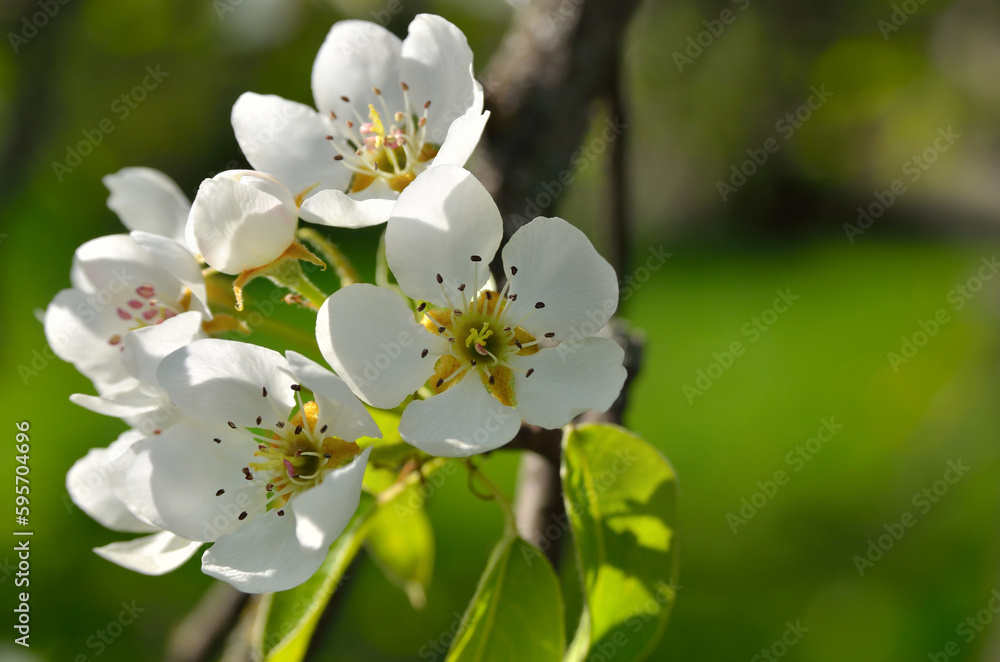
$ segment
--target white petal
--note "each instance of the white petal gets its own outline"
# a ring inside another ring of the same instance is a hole
[[[445,165],[463,166],[472,154],[479,142],[490,113],[486,112],[481,114],[464,115],[456,119],[448,129],[446,138],[439,151],[433,160],[432,165],[436,166]]]
[[[136,456],[128,471],[126,482],[129,503],[138,515],[163,528],[189,540],[211,541],[234,530],[244,523],[238,517],[244,512],[251,513],[263,511],[265,492],[260,480],[246,480],[242,470],[252,459],[256,445],[252,437],[244,431],[237,432],[225,427],[218,427],[186,422],[171,427],[158,436],[142,440],[135,445]],[[213,442],[218,437],[222,443]]]
[[[511,359],[512,366],[522,371],[533,368],[532,376],[526,377],[523,373],[515,372],[515,393],[518,413],[526,422],[551,429],[560,427],[587,410],[605,411],[611,406],[621,391],[626,375],[623,365],[624,350],[612,339],[592,337],[542,350],[535,354]]]
[[[190,208],[190,202],[175,182],[161,171],[144,167],[129,167],[104,177],[102,181],[111,193],[107,201],[108,207],[116,213],[128,230],[140,230],[172,239],[184,243],[184,228]]]
[[[173,400],[186,414],[195,419],[226,425],[231,422],[240,427],[256,426],[256,417],[262,416],[270,420],[286,420],[295,399],[291,387],[293,383],[285,358],[270,349],[246,343],[211,338],[197,341],[186,347],[182,347],[163,359],[157,372],[157,379]],[[266,387],[267,395],[262,395]]]
[[[446,351],[446,342],[414,321],[412,312],[396,292],[368,284],[355,284],[337,291],[325,301],[317,316],[316,336],[322,355],[338,374],[359,397],[374,406],[381,408],[394,407],[425,383],[434,372],[435,355]],[[426,356],[420,357],[424,349],[429,350]]]
[[[299,212],[302,219],[311,223],[337,227],[355,228],[366,227],[386,222],[395,204],[394,197],[390,199],[375,198],[360,200],[353,198],[338,190],[322,190],[303,201]]]
[[[296,536],[304,549],[318,548],[325,551],[342,532],[355,512],[359,504],[363,478],[372,447],[370,446],[348,464],[325,474],[321,483],[297,496],[292,503],[296,516]]]
[[[210,576],[223,580],[241,591],[248,593],[260,593],[286,590],[304,582],[316,572],[326,557],[327,550],[322,548],[303,548],[296,536],[296,518],[293,511],[287,508],[285,516],[278,516],[276,511],[261,513],[233,532],[220,538],[202,557],[202,571]]]
[[[64,360],[73,363],[78,370],[93,381],[111,385],[129,377],[120,361],[120,348],[109,345],[109,339],[118,331],[112,308],[111,316],[97,314],[102,308],[93,295],[88,295],[77,289],[61,290],[46,308],[44,319],[44,330],[47,342],[55,354]]]
[[[314,574],[326,557],[329,547],[345,528],[359,505],[362,480],[371,446],[349,464],[326,474],[320,484],[296,496],[285,510],[285,516],[278,516],[275,511],[261,513],[234,532],[219,539],[204,555],[202,568],[205,573],[223,580],[243,591],[255,593],[285,590],[301,584]]]
[[[142,437],[135,431],[129,430],[107,448],[92,449],[72,466],[66,477],[66,486],[71,499],[82,511],[107,528],[118,531],[135,532],[144,532],[155,531],[155,527],[133,514],[117,494],[114,483],[123,480],[124,476],[115,475],[116,467],[112,461]]]
[[[402,45],[402,80],[409,84],[411,101],[418,107],[428,100],[432,102],[428,115],[427,136],[431,143],[441,145],[450,125],[455,119],[469,113],[480,115],[483,105],[483,92],[473,73],[473,55],[465,36],[457,27],[439,16],[421,13],[410,23],[407,36]]]
[[[318,190],[333,188],[343,190],[349,185],[351,172],[333,159],[335,152],[326,139],[330,131],[324,118],[310,107],[272,95],[261,95],[248,92],[239,97],[232,109],[232,124],[241,149],[256,170],[271,173],[296,196],[313,186]]]
[[[158,386],[156,371],[163,358],[177,349],[189,345],[202,334],[201,330],[202,316],[195,312],[188,312],[166,320],[156,325],[137,329],[125,335],[123,342],[124,350],[121,356],[122,361],[130,375],[147,384]]]
[[[185,245],[169,239],[153,234],[135,231],[130,234],[130,238],[145,251],[151,255],[158,265],[178,280],[182,285],[190,290],[194,298],[194,308],[200,312],[208,319],[212,317],[207,304],[207,292],[200,265]]]
[[[130,570],[148,575],[162,575],[175,569],[191,558],[203,543],[183,539],[169,532],[162,532],[128,541],[118,542],[96,548],[93,551],[103,558]]]
[[[161,406],[157,400],[138,390],[132,390],[108,396],[94,396],[86,394],[71,394],[69,399],[73,403],[99,414],[125,419],[140,416],[154,411]]]
[[[124,295],[143,285],[153,285],[160,300],[177,301],[181,293],[181,285],[176,278],[158,264],[155,257],[141,248],[126,234],[99,237],[83,244],[75,251],[71,271],[71,280],[76,287],[100,298],[106,308],[109,295]]]
[[[266,175],[249,171],[229,171],[202,182],[193,204],[190,220],[199,251],[210,266],[225,273],[234,274],[270,263],[282,254],[293,241],[297,223],[297,209],[290,193]]]
[[[618,288],[614,269],[597,251],[581,231],[562,219],[539,217],[517,230],[502,251],[503,261],[510,283],[510,292],[517,297],[508,307],[509,320],[532,316],[520,325],[537,337],[547,333],[554,333],[555,340],[577,340],[595,333],[606,323],[617,308]],[[545,305],[540,309],[535,308],[539,302]],[[518,271],[512,276],[512,267]]]
[[[516,435],[521,423],[521,418],[515,409],[503,405],[487,391],[478,374],[466,374],[457,385],[426,400],[413,400],[403,412],[398,431],[406,441],[429,454],[448,457],[463,457],[492,450],[506,444]]]
[[[412,298],[431,302],[443,306],[451,305],[442,293],[442,288],[437,279],[439,274],[450,292],[454,293],[461,284],[468,286],[467,295],[486,283],[489,276],[488,265],[495,255],[502,236],[502,222],[499,211],[485,187],[466,170],[452,166],[436,166],[422,173],[401,193],[388,222],[386,233],[386,253],[388,264],[403,291]]]
[[[312,71],[312,88],[317,108],[323,115],[333,110],[342,121],[354,118],[352,108],[356,109],[366,118],[368,105],[372,104],[381,111],[381,105],[373,91],[373,87],[380,88],[389,107],[402,109],[400,83],[400,40],[382,26],[367,21],[345,20],[334,24],[318,52]],[[342,96],[349,97],[349,102],[341,101]]]
[[[313,361],[295,352],[288,350],[285,354],[295,379],[312,391],[319,408],[317,426],[328,426],[328,431],[324,436],[335,436],[349,442],[363,436],[381,438],[381,432],[368,411],[342,379]]]

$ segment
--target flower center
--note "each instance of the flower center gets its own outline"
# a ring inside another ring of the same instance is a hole
[[[367,122],[352,105],[351,110],[354,117],[340,124],[335,113],[331,111],[334,133],[327,136],[337,153],[333,158],[355,173],[348,188],[348,193],[359,193],[381,178],[393,191],[401,192],[428,164],[438,152],[439,146],[428,142],[426,138],[427,116],[431,101],[424,102],[422,116],[418,117],[412,110],[406,83],[401,83],[405,108],[391,112],[379,88],[373,88],[381,108],[381,112],[372,104],[368,105]],[[387,128],[383,116],[393,119]],[[340,97],[346,103],[351,103],[347,97]]]
[[[123,351],[122,336],[129,331],[158,324],[179,314],[189,310],[192,292],[184,287],[181,299],[172,305],[159,298],[153,285],[149,284],[143,284],[134,290],[135,296],[128,299],[116,309],[116,316],[126,328],[120,333],[113,334],[108,340],[108,345],[117,346]]]
[[[325,424],[317,429],[319,408],[315,401],[302,402],[300,385],[292,385],[300,407],[288,421],[278,420],[271,429],[265,424],[262,416],[257,417],[256,426],[246,428],[258,444],[252,461],[241,469],[246,480],[259,481],[266,494],[264,511],[276,510],[278,516],[284,516],[284,509],[296,494],[303,492],[321,483],[325,473],[349,463],[361,451],[357,445],[334,436],[324,436],[328,428]],[[267,390],[264,386],[261,397],[267,398]],[[239,519],[245,519],[248,513],[242,512]],[[221,496],[225,490],[219,490],[215,496]],[[229,427],[236,427],[234,423],[228,422]]]
[[[507,294],[507,284],[501,292],[485,289],[466,298],[466,284],[457,287],[458,299],[444,287],[443,279],[438,275],[444,297],[453,307],[428,309],[424,303],[417,310],[425,314],[421,322],[429,331],[449,340],[449,349],[436,360],[435,371],[430,383],[435,392],[440,393],[455,385],[469,372],[477,372],[488,391],[504,405],[513,407],[516,403],[513,379],[514,368],[510,362],[511,357],[535,354],[539,348],[537,339],[519,325],[523,320],[511,321],[507,312],[508,303],[512,300]],[[527,370],[524,374],[529,377],[533,370]]]

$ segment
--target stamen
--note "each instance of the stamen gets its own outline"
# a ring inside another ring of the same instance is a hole
[[[216,493],[216,495],[217,497],[222,495],[226,492],[225,491],[224,489],[219,489]]]
[[[228,426],[232,429],[237,429],[237,427],[235,423],[231,421],[227,421]]]
[[[221,443],[221,439],[219,438],[215,438],[212,440],[216,443]]]
[[[549,338],[553,338],[556,334],[553,332],[548,332],[544,334],[544,337]]]

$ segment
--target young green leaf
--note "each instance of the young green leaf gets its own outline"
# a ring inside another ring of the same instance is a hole
[[[411,486],[379,508],[370,520],[368,533],[365,543],[367,549],[388,579],[405,591],[414,609],[422,609],[426,602],[426,591],[429,586],[433,572],[435,551],[435,541],[430,519],[423,506],[423,500],[417,492],[417,487]]]
[[[536,662],[559,661],[565,646],[565,628],[563,620],[563,605],[557,577],[545,556],[524,540],[508,534],[495,548],[447,657],[447,662],[522,662],[527,659]]]
[[[564,660],[578,662],[598,653],[607,656],[611,650],[617,659],[642,660],[660,638],[674,600],[677,575],[676,531],[677,527],[677,484],[672,467],[655,448],[623,428],[610,425],[592,424],[568,428],[563,440],[564,459],[561,471],[565,503],[570,519],[583,580],[586,604],[577,633]]]

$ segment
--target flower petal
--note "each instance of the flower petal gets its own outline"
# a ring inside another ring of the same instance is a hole
[[[452,295],[457,299],[457,289],[462,283],[473,289],[465,291],[467,296],[484,285],[489,277],[488,265],[495,255],[502,236],[502,220],[493,199],[482,184],[469,171],[453,166],[438,166],[429,169],[416,178],[400,195],[390,217],[386,232],[386,253],[388,264],[403,291],[412,298],[432,302],[441,306],[451,305],[443,293],[440,277]]]
[[[433,373],[435,356],[446,350],[445,341],[414,321],[412,312],[395,292],[368,284],[354,284],[340,290],[329,297],[318,312],[316,334],[320,350],[326,360],[359,398],[378,408],[393,408],[425,383]],[[425,348],[430,351],[421,357]]]
[[[432,101],[426,128],[428,139],[433,144],[442,145],[451,122],[468,113],[480,115],[483,105],[483,92],[473,73],[473,54],[463,33],[455,26],[440,16],[421,13],[410,23],[407,36],[402,45],[401,80],[409,84],[411,101],[418,107],[426,101]]]
[[[167,429],[161,435],[135,443],[136,456],[126,475],[127,498],[136,513],[154,524],[189,540],[212,541],[244,524],[239,518],[242,513],[263,512],[265,492],[259,481],[247,480],[242,470],[252,458],[256,445],[249,433],[192,422],[184,422]]]
[[[117,331],[115,320],[107,315],[94,314],[102,309],[95,296],[87,294],[78,289],[67,289],[59,292],[46,309],[44,317],[44,330],[47,342],[55,354],[64,360],[72,363],[79,371],[97,384],[108,386],[129,378],[120,360],[120,348],[109,344],[109,340]]]
[[[381,111],[381,105],[373,91],[373,87],[380,87],[389,108],[402,108],[400,84],[400,63],[401,41],[382,26],[368,21],[344,20],[334,24],[318,52],[312,71],[312,88],[317,108],[324,114],[334,111],[342,120],[353,119],[352,107],[363,113],[371,103]],[[340,97],[347,97],[350,101],[345,103]]]
[[[188,346],[180,348],[163,359],[157,372],[157,379],[181,410],[194,419],[212,422],[224,426],[230,421],[239,427],[256,427],[256,417],[261,416],[286,420],[295,400],[291,387],[293,383],[286,360],[278,353],[260,346],[219,339],[210,338],[196,341]]]
[[[600,255],[582,232],[561,218],[539,217],[517,230],[502,251],[504,266],[510,282],[510,293],[517,296],[508,308],[511,319],[521,319],[530,314],[530,318],[519,325],[537,337],[552,332],[556,341],[577,340],[595,333],[603,327],[617,308],[618,288],[614,269]]]
[[[292,503],[292,507],[296,515],[296,536],[304,549],[319,548],[325,552],[330,545],[344,530],[359,505],[363,478],[372,448],[370,445],[349,464],[327,473],[320,484],[298,495]]]
[[[323,190],[304,200],[299,211],[301,218],[307,222],[336,227],[355,228],[366,227],[387,222],[396,200],[375,198],[360,200],[353,198],[338,190]]]
[[[124,336],[121,359],[130,375],[147,384],[158,386],[156,371],[162,359],[174,351],[190,344],[202,334],[201,328],[202,316],[195,312],[187,312],[166,320],[159,324],[134,330]]]
[[[207,291],[200,265],[185,245],[163,237],[145,232],[133,231],[129,236],[137,245],[152,256],[156,263],[179,281],[182,285],[190,290],[194,298],[195,309],[207,319],[211,319],[212,315],[207,304]]]
[[[236,137],[241,149],[255,170],[271,173],[297,196],[314,185],[318,190],[331,188],[345,190],[350,181],[351,172],[333,159],[335,152],[325,138],[330,132],[326,119],[310,107],[272,95],[261,95],[249,92],[241,95],[232,108],[232,123]]]
[[[124,225],[130,230],[140,230],[172,239],[184,244],[184,228],[191,205],[186,196],[172,179],[160,171],[144,167],[128,167],[103,177],[102,181],[111,192],[106,205],[118,215]]]
[[[221,537],[203,556],[203,572],[228,582],[242,591],[255,593],[285,590],[301,584],[314,574],[326,557],[330,545],[342,532],[358,507],[362,481],[371,446],[349,464],[326,474],[320,484],[296,496],[281,517],[273,511],[260,514],[231,534]]]
[[[116,474],[120,468],[112,462],[118,457],[127,452],[131,446],[142,438],[141,434],[134,430],[128,430],[107,448],[98,448],[92,449],[72,466],[66,476],[66,486],[71,499],[82,511],[107,528],[118,531],[135,532],[144,532],[155,531],[156,527],[132,513],[116,492],[115,482],[122,482],[125,476]]]
[[[210,266],[225,273],[235,274],[270,263],[282,254],[293,241],[297,224],[297,209],[290,193],[268,175],[251,171],[227,171],[202,182],[193,204],[189,221],[200,252]]]
[[[425,400],[413,400],[404,411],[399,426],[400,435],[409,443],[430,454],[447,457],[463,457],[492,450],[506,444],[516,435],[521,423],[521,418],[515,409],[503,405],[486,390],[477,374],[467,374],[454,386]]]
[[[352,441],[363,436],[381,438],[381,432],[368,411],[342,379],[325,368],[298,353],[288,350],[286,356],[292,373],[299,382],[311,390],[319,407],[318,425],[329,425],[328,436],[336,436],[346,441]]]
[[[481,114],[472,114],[459,117],[448,128],[446,137],[433,161],[433,166],[448,165],[463,166],[469,159],[479,142],[490,114],[488,111]]]
[[[223,580],[239,590],[248,593],[260,593],[286,590],[304,582],[316,572],[328,553],[324,547],[304,548],[296,536],[296,517],[293,511],[287,510],[285,516],[278,516],[275,511],[263,512],[233,532],[220,538],[202,557],[202,570],[205,574]]]
[[[103,558],[132,571],[148,575],[162,575],[175,569],[190,559],[203,543],[184,539],[165,531],[127,541],[117,542],[92,550]]]
[[[518,413],[526,422],[553,430],[566,424],[579,414],[591,410],[605,412],[618,397],[626,377],[626,371],[623,366],[624,350],[612,339],[588,337],[573,343],[565,343],[553,348],[547,348],[529,356],[514,356],[510,363],[515,369],[515,390]],[[529,369],[533,369],[530,378],[523,374]]]

